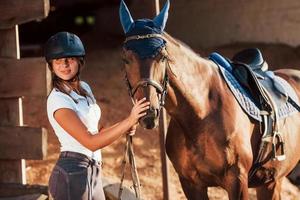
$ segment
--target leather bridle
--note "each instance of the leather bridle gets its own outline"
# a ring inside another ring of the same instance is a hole
[[[156,81],[152,79],[147,78],[143,78],[133,87],[129,82],[126,70],[125,71],[125,80],[128,90],[130,96],[134,104],[134,96],[137,91],[140,87],[144,87],[153,86],[156,90],[157,94],[161,95],[159,99],[160,103],[160,109],[165,103],[165,97],[167,93],[167,87],[169,82],[169,78],[167,72],[167,68],[169,67],[169,63],[168,58],[165,57],[163,58],[166,64],[164,75],[164,78],[162,84],[161,84]],[[132,40],[137,40],[151,38],[163,38],[163,36],[159,34],[149,34],[145,35],[138,35],[127,37],[124,42],[124,44],[129,41]]]
[[[158,94],[161,94],[159,101],[160,101],[160,106],[164,106],[165,102],[165,97],[167,93],[167,87],[169,80],[167,73],[165,75],[163,83],[161,85],[154,80],[146,78],[141,79],[136,85],[135,87],[132,87],[128,79],[127,74],[125,71],[125,80],[128,88],[129,94],[132,100],[134,101],[134,96],[138,89],[138,88],[143,87],[153,86],[156,90]]]

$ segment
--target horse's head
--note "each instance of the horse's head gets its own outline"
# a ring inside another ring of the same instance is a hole
[[[163,30],[164,30],[168,14],[169,4],[169,0],[160,13],[153,20],[149,19],[143,19],[133,20],[129,11],[123,0],[122,0],[120,7],[120,18],[123,29],[125,33],[126,39],[123,45],[123,59],[125,68],[126,80],[131,98],[134,99],[139,99],[146,97],[149,102],[150,100],[150,107],[147,113],[147,115],[140,119],[140,124],[147,129],[151,129],[157,126],[160,110],[163,105],[168,83],[168,77],[166,71],[168,63],[168,59],[166,49],[165,50],[166,41],[162,36]]]

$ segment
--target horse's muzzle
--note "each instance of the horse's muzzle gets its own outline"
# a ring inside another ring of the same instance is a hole
[[[159,110],[152,107],[151,106],[149,110],[147,110],[147,114],[144,117],[140,118],[139,122],[141,126],[147,129],[152,129],[156,127],[157,127],[158,123]]]

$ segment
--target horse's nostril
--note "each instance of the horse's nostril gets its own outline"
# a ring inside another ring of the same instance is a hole
[[[155,107],[150,107],[148,111],[148,115],[153,115],[151,116],[157,117],[159,114],[159,109],[153,108]]]
[[[152,129],[156,127],[158,123],[157,122],[157,118],[159,114],[159,109],[153,108],[155,107],[151,107],[147,110],[147,114],[139,120],[139,121],[142,126],[143,127],[148,129]]]
[[[152,111],[153,115],[155,118],[158,117],[159,111],[158,113],[158,109],[153,109]]]

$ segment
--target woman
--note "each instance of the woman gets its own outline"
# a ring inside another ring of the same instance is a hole
[[[47,112],[49,120],[60,143],[61,147],[61,152],[58,160],[52,172],[49,182],[49,193],[53,199],[62,200],[75,200],[86,199],[101,200],[105,199],[101,179],[101,154],[100,149],[110,144],[126,133],[130,132],[137,123],[139,118],[145,115],[146,111],[149,107],[149,103],[142,99],[136,102],[127,118],[111,127],[98,130],[98,123],[101,116],[101,111],[88,84],[80,80],[79,74],[84,64],[85,49],[81,41],[75,34],[64,32],[59,32],[51,37],[47,42],[45,48],[45,57],[52,73],[52,84],[53,88],[47,99]]]

